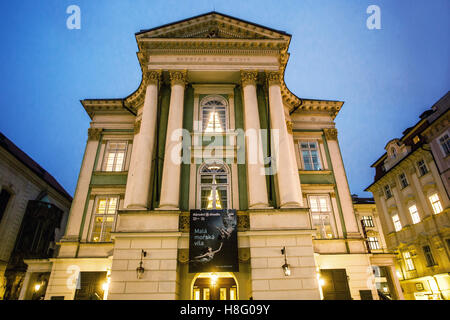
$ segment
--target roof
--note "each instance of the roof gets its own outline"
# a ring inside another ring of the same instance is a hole
[[[27,167],[39,177],[47,183],[65,198],[70,201],[72,201],[72,198],[63,187],[59,184],[55,178],[30,157],[18,147],[2,133],[0,131],[0,146],[8,152],[13,156],[19,161]]]
[[[375,204],[374,198],[361,198],[356,195],[352,195],[352,200],[353,204]]]

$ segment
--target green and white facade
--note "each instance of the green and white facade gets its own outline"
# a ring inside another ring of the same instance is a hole
[[[213,275],[221,279],[228,279],[232,285],[219,296],[226,299],[317,299],[378,297],[372,271],[372,264],[393,266],[390,256],[369,254],[355,216],[334,122],[343,102],[299,98],[288,90],[284,81],[284,72],[288,60],[289,34],[213,12],[207,14],[137,33],[138,55],[143,75],[140,87],[124,99],[86,99],[81,102],[91,119],[85,153],[65,235],[62,240],[59,256],[43,266],[39,261],[29,261],[29,273],[36,268],[47,268],[51,273],[45,299],[72,299],[82,297],[79,292],[90,278],[102,284],[101,299],[192,299],[213,298],[213,293],[204,288],[200,295],[196,285],[212,275],[188,273],[189,227],[190,209],[227,208],[236,209],[238,214],[239,272]],[[276,158],[276,173],[272,175],[261,174],[268,165],[254,159],[256,154],[263,159]],[[181,155],[179,131],[182,127],[189,145]],[[291,274],[286,276],[282,268],[286,257],[280,252],[284,247]],[[209,181],[212,162],[219,175]],[[139,277],[135,269],[141,265],[145,271]],[[262,132],[276,135],[271,142]],[[254,143],[249,132],[256,133],[258,143]],[[211,142],[217,147],[210,150]]]

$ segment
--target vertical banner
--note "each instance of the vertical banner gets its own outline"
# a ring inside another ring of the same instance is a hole
[[[237,232],[237,212],[233,209],[227,209],[225,210],[190,210],[190,232],[189,255],[189,273],[206,272],[239,272],[238,257]]]

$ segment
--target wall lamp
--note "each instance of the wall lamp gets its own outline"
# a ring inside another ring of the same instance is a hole
[[[147,252],[141,249],[141,256],[140,260],[139,265],[136,269],[137,278],[140,279],[141,279],[145,271],[144,267],[143,266],[143,258],[146,257],[147,253]]]
[[[284,246],[282,250],[281,248],[281,252],[284,256],[285,260],[284,266],[283,264],[282,268],[284,272],[285,276],[290,276],[291,274],[290,266],[287,262],[286,249]]]

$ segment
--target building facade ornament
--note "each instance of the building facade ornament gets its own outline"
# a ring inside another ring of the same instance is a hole
[[[89,128],[88,131],[88,141],[95,141],[100,139],[101,133],[103,129],[101,128]]]
[[[282,77],[280,73],[281,72],[276,72],[272,71],[270,72],[266,72],[266,76],[269,87],[271,85],[281,85],[281,81]]]
[[[289,134],[293,134],[293,123],[290,121],[286,121],[287,130]]]
[[[173,71],[169,71],[171,85],[173,86],[177,84],[184,86],[186,85],[187,81],[187,71],[185,70],[171,70]]]
[[[253,71],[241,70],[241,82],[243,87],[250,84],[256,85],[257,79],[258,79],[258,75],[257,71]]]
[[[138,134],[140,131],[141,124],[141,120],[140,119],[136,121],[135,120],[134,127],[134,134]]]
[[[328,129],[324,129],[324,133],[327,140],[337,140],[337,137],[338,133],[336,128],[330,128]]]
[[[143,79],[145,84],[148,85],[152,84],[157,85],[160,83],[161,78],[161,74],[162,74],[161,70],[147,70],[143,75]]]

